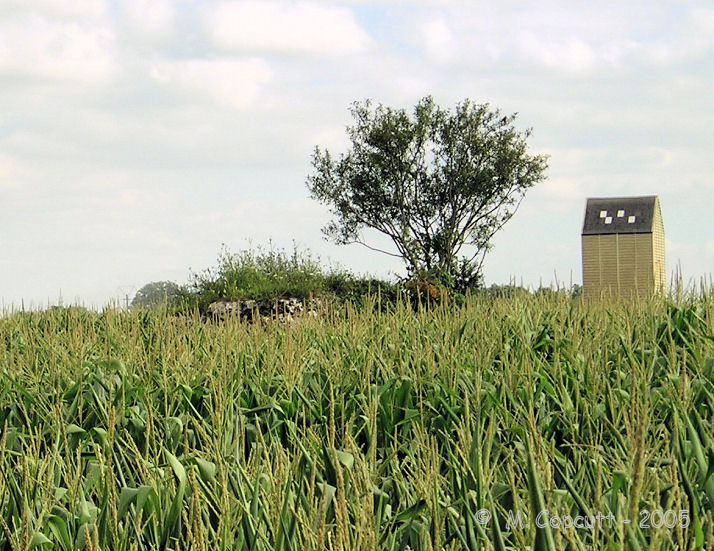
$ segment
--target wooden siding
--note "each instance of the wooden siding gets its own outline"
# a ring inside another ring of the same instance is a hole
[[[649,233],[632,234],[582,235],[583,273],[584,296],[591,298],[606,296],[637,297],[651,294],[656,288],[655,282],[653,234]]]
[[[655,202],[652,227],[653,233],[653,253],[654,275],[654,291],[658,293],[666,293],[666,282],[667,278],[665,260],[665,239],[663,221],[658,198]]]

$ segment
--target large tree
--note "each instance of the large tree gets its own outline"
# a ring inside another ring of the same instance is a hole
[[[306,180],[313,199],[330,206],[335,218],[322,232],[339,244],[359,243],[367,247],[403,258],[411,276],[428,272],[445,282],[467,287],[478,281],[485,254],[491,246],[492,237],[514,214],[527,189],[543,179],[547,164],[546,156],[528,154],[526,142],[531,130],[518,131],[514,126],[516,115],[505,115],[486,104],[475,104],[465,99],[452,111],[438,107],[431,96],[417,102],[413,113],[380,105],[374,107],[370,100],[354,103],[350,110],[355,123],[346,129],[351,145],[348,151],[335,158],[329,151],[316,148],[312,158],[313,171]],[[397,252],[379,249],[365,240],[363,230],[370,228],[389,236]]]
[[[166,303],[170,303],[181,296],[182,290],[180,286],[174,282],[170,281],[157,281],[148,283],[138,290],[131,303],[132,307],[152,308]]]

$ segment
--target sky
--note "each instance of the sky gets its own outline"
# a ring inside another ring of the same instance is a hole
[[[325,263],[384,278],[404,274],[399,260],[356,246],[338,246],[324,240],[320,230],[330,219],[330,210],[311,199],[305,183],[315,145],[337,154],[346,151],[350,103],[367,99],[393,107],[411,109],[423,96],[430,95],[446,109],[465,99],[517,114],[516,127],[531,130],[530,152],[550,155],[547,179],[529,191],[516,214],[496,237],[484,265],[486,284],[514,282],[528,286],[581,283],[580,231],[587,197],[659,195],[665,224],[667,269],[694,283],[714,272],[714,61],[714,7],[709,0],[555,1],[394,0],[312,1],[268,0],[0,0],[0,308],[68,303],[99,307],[134,292],[150,281],[188,282],[191,274],[216,265],[222,246],[233,252],[256,246],[310,251]]]

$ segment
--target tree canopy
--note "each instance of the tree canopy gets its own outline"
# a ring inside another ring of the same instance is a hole
[[[335,218],[322,231],[338,244],[357,243],[403,259],[411,276],[428,273],[445,283],[459,287],[470,286],[479,281],[484,255],[490,249],[492,237],[514,214],[527,190],[545,177],[547,156],[528,154],[526,142],[531,133],[530,129],[519,131],[514,126],[517,114],[505,115],[486,104],[475,104],[468,100],[458,103],[453,111],[440,108],[429,95],[420,100],[411,113],[366,101],[353,103],[350,111],[355,123],[347,128],[350,146],[348,151],[336,157],[317,146],[312,157],[313,172],[307,177],[307,185],[313,198],[330,207]],[[397,252],[380,249],[365,240],[364,229],[373,229],[389,237]]]
[[[132,307],[151,308],[172,301],[181,295],[181,287],[173,281],[154,281],[146,284],[141,288],[137,292],[131,303]]]

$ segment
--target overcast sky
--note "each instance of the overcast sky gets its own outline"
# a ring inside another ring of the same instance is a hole
[[[329,219],[329,212],[309,198],[305,183],[315,145],[342,152],[350,102],[367,98],[395,107],[410,108],[427,93],[446,108],[466,98],[518,114],[517,127],[532,128],[531,151],[551,155],[547,181],[528,192],[519,211],[495,240],[485,265],[486,282],[538,284],[581,282],[580,233],[586,197],[659,194],[665,223],[668,272],[680,266],[686,281],[714,273],[714,8],[710,0],[672,1],[400,1],[0,0],[0,298],[2,304],[74,302],[100,306],[153,280],[187,281],[191,272],[214,266],[222,243],[234,252],[253,244],[308,248],[325,261],[384,277],[401,270],[399,262],[357,246],[339,247],[322,240],[320,229]]]

